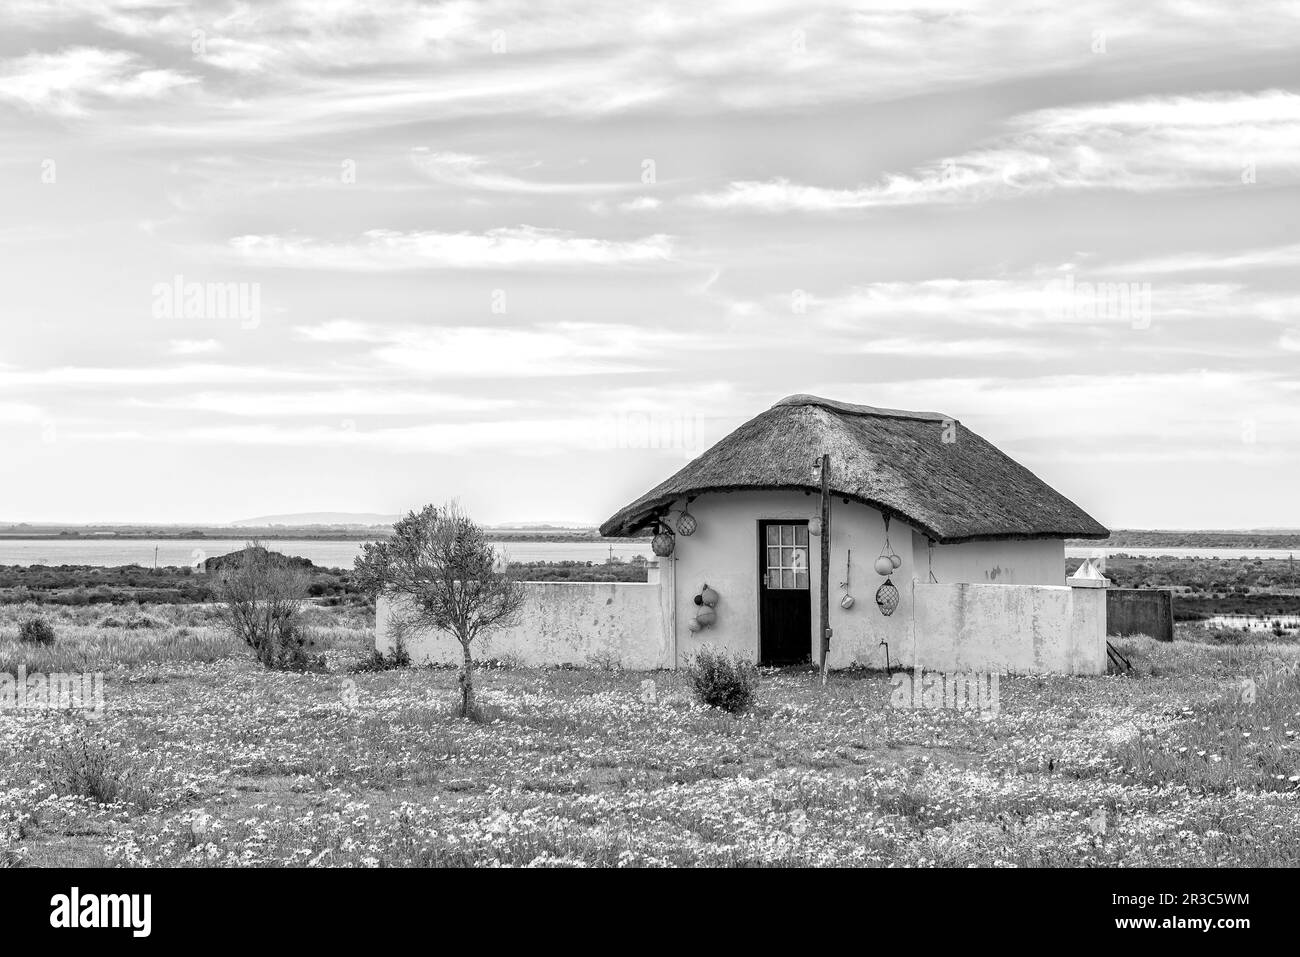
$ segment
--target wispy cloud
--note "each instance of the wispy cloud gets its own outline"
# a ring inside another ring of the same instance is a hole
[[[1222,272],[1236,272],[1272,269],[1287,269],[1300,266],[1300,243],[1258,248],[1241,251],[1224,250],[1219,252],[1201,251],[1147,258],[1121,264],[1114,267],[1117,271],[1145,274],[1164,274]]]
[[[437,268],[462,269],[550,266],[632,266],[667,262],[673,258],[672,239],[660,233],[629,242],[578,236],[564,230],[522,227],[491,229],[483,233],[419,231],[369,230],[354,240],[335,241],[279,235],[246,235],[232,239],[229,247],[245,261],[263,266],[352,271],[380,271]]]
[[[51,53],[33,52],[17,58],[0,61],[0,100],[8,100],[33,110],[65,117],[85,116],[97,103],[115,103],[158,99],[181,87],[197,82],[197,77],[173,70],[147,67],[137,54],[121,50],[110,50],[86,46],[77,46]]]
[[[562,322],[536,328],[481,327],[465,326],[438,328],[381,325],[350,320],[334,320],[314,326],[296,327],[299,337],[313,342],[371,346],[370,355],[391,368],[403,370],[407,374],[448,378],[479,377],[545,377],[602,374],[662,368],[666,351],[683,342],[681,336],[664,331],[624,325]]]
[[[1277,184],[1300,184],[1300,94],[1276,90],[1261,93],[1165,97],[1035,111],[1011,121],[1011,133],[988,147],[938,160],[907,174],[889,175],[878,182],[852,188],[833,188],[796,183],[784,178],[733,182],[722,190],[695,194],[685,201],[708,209],[762,212],[826,212],[933,203],[965,203],[1059,190],[1113,189],[1140,192],[1185,188],[1229,188],[1262,181]]]
[[[222,351],[223,347],[219,341],[214,339],[177,339],[169,341],[168,346],[169,352],[174,355],[198,355],[213,354]]]
[[[468,190],[539,195],[590,195],[594,193],[627,191],[640,188],[640,181],[633,177],[621,182],[566,181],[555,179],[527,178],[507,172],[483,157],[460,153],[437,152],[418,147],[412,154],[412,161],[415,168],[430,179],[442,184]],[[536,170],[537,164],[528,164]]]

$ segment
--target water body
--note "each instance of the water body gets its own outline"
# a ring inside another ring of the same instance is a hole
[[[1185,558],[1256,559],[1277,559],[1300,558],[1300,549],[1221,547],[1142,547],[1109,546],[1103,549],[1084,547],[1065,548],[1066,558],[1076,558],[1123,555],[1146,558],[1165,557]]]
[[[0,565],[82,565],[108,567],[135,564],[148,567],[157,566],[192,566],[208,558],[239,550],[247,544],[245,539],[137,539],[70,539],[0,540]],[[495,545],[513,561],[580,561],[603,562],[611,556],[611,545],[598,542],[502,542]],[[356,541],[299,540],[264,540],[265,546],[282,554],[306,558],[321,567],[351,568],[364,543]],[[613,556],[628,561],[638,555],[653,558],[648,544],[634,539],[613,543]]]
[[[1204,620],[1204,624],[1210,627],[1251,631],[1273,631],[1275,623],[1279,624],[1284,632],[1294,632],[1300,629],[1300,617],[1292,615],[1259,616],[1237,615],[1218,615]]]
[[[106,567],[135,564],[150,568],[156,561],[159,566],[185,566],[240,549],[246,544],[245,539],[205,539],[0,539],[0,565],[84,565]],[[612,555],[627,562],[637,555],[653,559],[648,543],[636,540],[623,540],[612,543],[590,542],[505,542],[496,544],[514,561],[578,561],[603,562]],[[1067,559],[1122,554],[1145,557],[1169,556],[1186,557],[1285,559],[1300,554],[1300,550],[1223,548],[1149,548],[1115,547],[1100,549],[1082,547],[1065,549]],[[317,540],[267,540],[268,547],[284,554],[303,557],[322,567],[350,568],[361,549],[362,542]]]

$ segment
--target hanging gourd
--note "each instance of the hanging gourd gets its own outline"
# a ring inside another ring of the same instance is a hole
[[[703,605],[709,606],[711,608],[715,606],[718,602],[720,597],[717,591],[705,584],[701,592],[699,597]]]
[[[889,539],[889,530],[890,518],[887,514],[883,516],[885,539],[881,552],[874,564],[876,572],[881,575],[887,576],[900,567],[902,563],[901,557],[895,553]]]
[[[692,617],[687,624],[688,630],[693,633],[700,631],[701,627],[701,623],[696,619]]]
[[[661,557],[667,557],[673,553],[675,544],[675,539],[671,531],[661,525],[656,535],[652,538],[651,545],[652,550],[655,555]]]
[[[717,614],[715,610],[706,606],[702,611],[698,613],[695,620],[702,626],[711,626],[717,621]]]
[[[890,616],[896,610],[899,598],[898,589],[893,585],[892,580],[887,578],[877,591],[875,597],[876,602],[883,616]]]
[[[684,509],[677,523],[677,532],[683,536],[689,537],[696,531],[698,524],[696,518]]]

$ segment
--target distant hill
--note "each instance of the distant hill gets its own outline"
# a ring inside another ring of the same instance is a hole
[[[282,525],[298,527],[317,525],[340,526],[366,526],[391,525],[402,516],[393,514],[336,512],[308,512],[287,514],[262,516],[235,521],[230,523],[233,527],[266,527],[274,525]]]
[[[598,526],[591,523],[569,522],[512,522],[493,524],[484,527],[494,530],[542,531],[588,531],[595,530]]]

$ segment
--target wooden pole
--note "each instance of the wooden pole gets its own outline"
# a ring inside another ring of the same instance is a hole
[[[820,666],[823,686],[827,680],[827,659],[831,635],[829,620],[830,539],[831,533],[831,508],[829,482],[830,459],[828,454],[822,454],[820,467],[821,495],[820,579],[819,625],[820,645]]]

